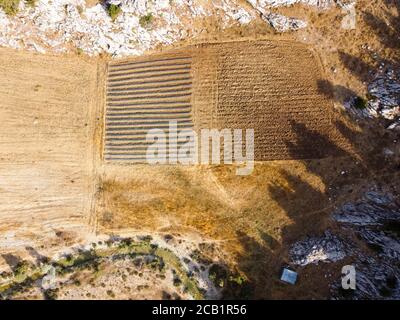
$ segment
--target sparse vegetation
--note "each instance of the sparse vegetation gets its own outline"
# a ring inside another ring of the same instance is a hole
[[[17,14],[20,1],[21,0],[0,0],[0,7],[6,14],[11,16]]]
[[[31,268],[31,264],[28,262],[24,260],[22,261],[20,261],[15,267],[13,271],[16,278],[17,277],[23,275],[28,272]]]
[[[157,270],[161,272],[164,270],[165,264],[163,260],[164,259],[158,258],[160,257],[156,257],[149,263],[149,267],[154,270]]]
[[[241,285],[245,282],[245,278],[243,276],[239,275],[233,276],[232,275],[229,277],[229,281],[238,284],[236,285]]]
[[[141,241],[146,242],[148,243],[152,241],[153,238],[149,235],[145,236],[144,236],[140,238]]]
[[[113,218],[113,214],[111,212],[107,211],[103,213],[103,215],[102,220],[105,222],[103,223],[107,223],[112,222]]]
[[[176,287],[179,287],[182,283],[182,282],[179,277],[174,277],[173,281],[173,285]]]
[[[75,254],[69,254],[57,261],[49,262],[44,265],[37,266],[25,261],[20,261],[14,269],[13,274],[0,285],[0,295],[9,298],[31,288],[35,280],[40,279],[47,275],[48,267],[54,267],[57,275],[61,276],[71,274],[70,279],[72,284],[79,287],[83,278],[78,278],[80,271],[85,270],[91,271],[94,275],[99,273],[100,265],[108,261],[131,259],[132,263],[138,268],[145,266],[156,272],[160,279],[166,279],[164,274],[167,267],[173,271],[174,277],[173,283],[176,287],[183,285],[191,296],[196,299],[202,299],[202,294],[197,285],[196,281],[193,277],[189,277],[184,270],[178,258],[169,250],[161,248],[157,246],[151,245],[150,240],[146,238],[149,242],[145,241],[135,241],[131,238],[127,238],[120,240],[110,241],[110,245],[103,249],[94,250],[93,245],[91,250],[80,250]],[[45,299],[57,299],[57,293],[60,288],[48,290],[42,292]],[[106,294],[114,299],[115,293],[111,290],[107,290]],[[118,272],[117,274],[126,280],[128,276]],[[143,277],[143,273],[138,273],[135,269],[133,274],[138,274],[139,277]],[[103,283],[101,283],[102,288],[107,286]]]
[[[208,258],[204,256],[204,254],[197,249],[195,249],[190,255],[191,258],[195,261],[203,265],[208,265],[212,264],[212,261]]]

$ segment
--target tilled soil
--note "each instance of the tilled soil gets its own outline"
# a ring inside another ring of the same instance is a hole
[[[170,127],[170,121],[176,121],[176,130],[186,130],[194,128],[191,116],[191,91],[192,87],[191,68],[191,56],[170,55],[161,57],[157,56],[150,59],[136,59],[130,62],[113,63],[108,66],[106,126],[105,139],[105,153],[104,157],[106,161],[133,162],[146,162],[146,151],[151,143],[146,141],[146,135],[150,129],[163,130],[167,135],[174,129]],[[182,141],[168,141],[167,147],[181,147]],[[168,149],[164,148],[161,153],[166,154]]]
[[[255,129],[255,160],[309,159],[337,155],[342,146],[342,141],[335,139],[332,104],[320,89],[319,82],[323,79],[322,68],[317,57],[311,52],[307,46],[289,41],[239,41],[191,46],[163,54],[154,55],[146,58],[128,59],[114,62],[109,65],[107,88],[107,108],[105,142],[105,160],[145,162],[146,150],[146,133],[150,129],[162,129],[167,135],[170,129],[168,122],[172,120],[176,121],[178,130],[196,129],[199,134],[201,129]],[[299,134],[304,139],[310,139],[311,143],[299,143]],[[182,141],[172,141],[173,146],[179,146]]]

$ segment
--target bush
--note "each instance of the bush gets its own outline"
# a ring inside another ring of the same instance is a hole
[[[214,264],[210,267],[209,272],[209,277],[216,287],[224,287],[228,274],[227,270],[222,266],[217,264]]]
[[[150,13],[144,16],[140,17],[139,22],[140,26],[144,28],[148,28],[151,27],[153,20],[153,15]]]
[[[173,278],[173,284],[175,287],[179,287],[182,283],[182,282],[180,278],[176,276],[176,277]]]
[[[14,275],[15,276],[19,276],[24,275],[30,270],[32,266],[31,265],[28,261],[23,260],[19,262],[18,263],[13,269]]]
[[[79,5],[78,4],[77,9],[78,12],[81,16],[83,13],[83,7]]]
[[[354,99],[354,107],[358,109],[365,109],[367,106],[367,101],[364,99],[358,96]]]
[[[47,300],[57,300],[58,290],[58,288],[54,289],[50,289],[43,291],[43,295],[46,301]]]
[[[31,7],[33,7],[31,8],[35,7],[37,0],[25,0],[26,4]]]
[[[143,236],[139,238],[139,240],[147,243],[150,243],[153,239],[151,235],[145,235],[147,236]]]
[[[122,11],[120,7],[118,5],[110,4],[107,9],[107,11],[113,22],[115,20]]]
[[[110,298],[115,298],[115,293],[111,290],[107,290],[107,292],[106,292],[108,296],[112,297]]]
[[[11,16],[17,14],[20,1],[21,0],[0,0],[0,7],[6,14]]]

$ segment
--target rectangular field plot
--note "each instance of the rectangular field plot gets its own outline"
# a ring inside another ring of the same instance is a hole
[[[146,141],[146,133],[151,129],[160,129],[167,133],[169,120],[177,120],[179,130],[195,130],[199,135],[201,129],[255,129],[255,161],[321,158],[337,154],[340,150],[335,139],[335,129],[333,125],[333,104],[319,89],[318,83],[323,77],[318,59],[305,45],[289,41],[270,41],[264,40],[203,44],[170,51],[165,54],[150,55],[146,58],[127,59],[111,63],[108,70],[105,142],[104,159],[108,161],[135,162],[145,162],[146,151],[149,145]],[[182,141],[169,141],[178,147]]]
[[[176,121],[176,127],[178,131],[192,129],[193,125],[191,114],[191,95],[192,89],[191,58],[186,56],[177,56],[173,57],[162,57],[139,61],[114,63],[109,65],[107,87],[107,106],[105,122],[105,160],[123,162],[146,162],[146,151],[151,143],[146,141],[146,134],[152,129],[160,129],[168,136],[170,128],[170,121]],[[166,143],[166,148],[160,152],[166,152],[171,145],[178,148],[181,142],[177,140]]]

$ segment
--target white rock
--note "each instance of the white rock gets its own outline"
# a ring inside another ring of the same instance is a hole
[[[344,243],[337,237],[333,235],[327,231],[322,237],[318,237],[308,238],[304,240],[298,242],[293,245],[290,250],[290,255],[291,259],[294,264],[304,266],[310,264],[316,264],[319,262],[334,262],[343,259],[346,255],[346,251]]]
[[[296,4],[300,4],[319,7],[320,8],[328,8],[336,4],[334,0],[248,0],[248,2],[252,4],[254,7],[269,8],[285,6],[290,6]]]
[[[306,27],[306,22],[296,19],[275,14],[265,10],[266,8],[291,5],[297,3],[324,8],[332,4],[330,0],[250,0],[256,10],[249,10],[235,1],[225,0],[212,0],[210,7],[203,5],[197,1],[189,0],[155,0],[151,1],[143,0],[113,0],[109,2],[120,6],[122,12],[113,22],[100,3],[88,9],[84,0],[39,0],[34,8],[25,5],[24,1],[20,2],[20,11],[18,15],[13,17],[7,17],[0,9],[0,45],[15,48],[28,48],[42,52],[46,51],[59,52],[70,50],[70,43],[82,49],[85,53],[92,55],[105,51],[115,56],[137,55],[159,44],[170,44],[188,36],[186,29],[191,28],[187,24],[187,20],[218,14],[221,18],[222,29],[236,23],[247,24],[257,17],[257,12],[262,13],[264,19],[278,31],[283,32]],[[155,22],[152,28],[142,28],[139,23],[140,17],[151,13]],[[194,36],[202,31],[193,29],[191,33]],[[77,9],[77,5],[82,8],[81,15]],[[185,18],[185,24],[181,21]]]

